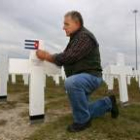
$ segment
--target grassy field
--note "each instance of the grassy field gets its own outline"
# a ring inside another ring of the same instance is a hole
[[[47,82],[47,86],[45,90],[45,94],[46,104],[45,103],[46,118],[45,122],[41,124],[33,124],[31,127],[30,124],[27,128],[32,127],[33,129],[28,135],[24,134],[24,136],[18,138],[18,140],[75,140],[140,140],[140,94],[138,84],[135,79],[131,79],[132,85],[128,86],[130,102],[129,101],[130,105],[126,107],[122,107],[120,103],[119,105],[120,115],[118,119],[112,119],[109,113],[102,117],[92,120],[92,125],[93,126],[82,132],[76,133],[68,133],[66,130],[67,125],[72,123],[72,117],[70,108],[68,100],[64,89],[62,79],[59,86],[55,86],[54,81],[49,77],[46,82]],[[11,82],[8,83],[8,92],[13,100],[8,102],[7,104],[0,105],[0,111],[3,109],[15,109],[19,107],[19,103],[22,103],[28,107],[28,86],[24,86],[20,76],[17,76],[18,84],[11,84]],[[91,96],[91,100],[95,100],[104,96],[108,95],[107,91],[107,87],[104,82],[101,87]],[[20,113],[19,117],[26,120],[26,124],[28,121],[28,108],[26,110]],[[114,93],[116,96],[119,104],[119,97],[118,85],[117,80],[115,80],[114,89]],[[0,119],[0,127],[8,124],[8,120]],[[17,140],[13,138],[12,140]],[[15,95],[18,93],[18,96]]]

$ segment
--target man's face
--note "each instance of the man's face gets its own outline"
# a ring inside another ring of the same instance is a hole
[[[80,28],[80,23],[79,22],[72,19],[71,16],[66,16],[64,19],[64,25],[63,29],[65,30],[67,36],[69,36]]]

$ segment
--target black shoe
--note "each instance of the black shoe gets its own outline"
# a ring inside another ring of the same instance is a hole
[[[72,132],[78,132],[84,130],[89,127],[91,126],[91,118],[89,121],[83,124],[76,123],[72,123],[74,124],[68,126],[67,129],[67,131]]]
[[[117,118],[119,115],[119,110],[117,105],[116,98],[114,95],[110,95],[112,96],[109,96],[110,100],[111,100],[112,104],[111,117],[113,118]]]

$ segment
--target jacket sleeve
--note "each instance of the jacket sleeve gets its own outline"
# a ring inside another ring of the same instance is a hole
[[[84,34],[81,34],[78,38],[74,40],[70,47],[70,48],[63,52],[58,54],[55,54],[53,55],[55,64],[59,66],[70,64],[72,64],[76,62],[84,57],[90,53],[90,52],[94,47],[91,39],[88,35]]]

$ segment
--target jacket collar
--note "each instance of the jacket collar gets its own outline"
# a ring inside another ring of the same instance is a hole
[[[70,40],[72,40],[76,34],[77,35],[84,27],[83,26],[81,27],[73,33],[70,35]]]

